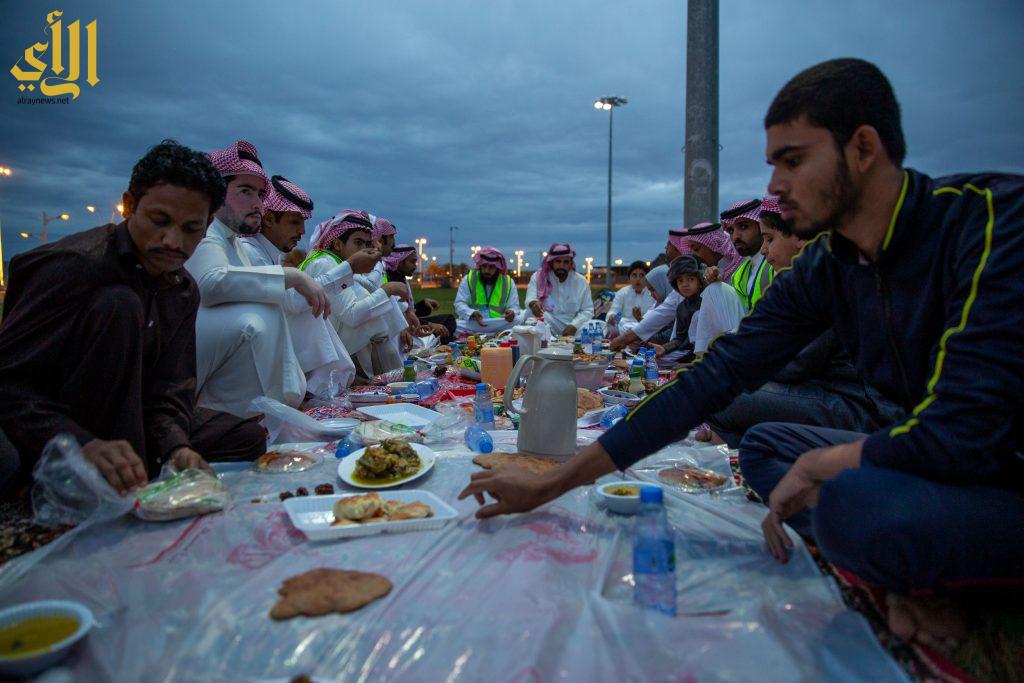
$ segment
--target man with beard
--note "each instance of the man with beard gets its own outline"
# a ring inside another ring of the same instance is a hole
[[[429,317],[431,312],[437,308],[437,302],[429,299],[422,299],[406,312],[407,319],[410,321],[411,333],[417,336],[435,335],[444,341],[455,334],[456,324],[454,316],[447,314]],[[389,256],[382,259],[385,269],[385,280],[390,283],[394,282],[405,285],[408,303],[413,301],[413,292],[408,280],[417,272],[418,254],[414,246],[406,244],[396,244]]]
[[[226,193],[222,179],[205,155],[166,139],[135,164],[123,201],[125,221],[80,232],[13,258],[0,335],[0,427],[17,449],[16,462],[4,462],[0,485],[18,471],[27,477],[48,441],[59,434],[70,434],[81,447],[84,458],[96,466],[108,483],[122,495],[143,485],[168,462],[180,469],[195,467],[208,470],[207,460],[252,459],[264,451],[263,429],[253,421],[195,407],[195,320],[200,298],[194,281],[181,266],[199,243]]]
[[[515,283],[507,273],[507,262],[503,252],[491,246],[484,246],[473,255],[474,268],[460,282],[454,302],[454,307],[458,317],[457,326],[460,331],[475,333],[498,333],[514,325],[520,316],[519,296]]]
[[[812,67],[793,78],[776,96],[766,115],[767,158],[773,169],[768,191],[780,197],[783,218],[801,239],[818,235],[768,290],[734,335],[720,337],[705,356],[564,465],[540,477],[517,467],[477,474],[460,496],[491,494],[498,501],[478,511],[479,517],[528,510],[664,447],[744,391],[758,388],[818,336],[832,327],[867,382],[911,415],[908,419],[868,434],[779,423],[759,425],[745,435],[740,458],[775,462],[775,484],[764,477],[759,493],[769,502],[763,530],[771,555],[784,562],[793,543],[781,524],[785,521],[816,542],[827,561],[889,591],[889,627],[901,638],[941,646],[965,633],[954,604],[919,595],[964,595],[960,591],[1004,590],[1012,600],[1024,585],[1024,534],[992,532],[1024,528],[1024,410],[1018,389],[1024,369],[1024,304],[1019,277],[1024,264],[1024,177],[1006,174],[963,174],[936,179],[902,166],[906,151],[898,104],[888,80],[876,66],[859,59],[835,59]]]
[[[750,200],[741,200],[720,215],[722,227],[730,237],[737,252],[744,258],[732,276],[732,283],[746,309],[749,310],[761,297],[774,276],[773,271],[766,263],[764,257],[760,252],[762,241],[759,222],[762,199],[755,198]]]
[[[553,243],[543,260],[540,269],[532,275],[527,288],[526,299],[530,311],[538,318],[543,316],[554,336],[575,336],[580,328],[593,318],[594,307],[588,280],[575,271],[575,252],[568,243]]]
[[[258,234],[262,221],[262,204],[269,183],[254,146],[244,140],[208,154],[227,184],[227,196],[205,236],[185,265],[199,287],[201,305],[196,323],[198,400],[200,405],[242,416],[256,415],[249,405],[254,397],[266,396],[291,406],[298,406],[305,394],[306,383],[304,374],[293,349],[283,306],[289,289],[294,289],[308,302],[312,315],[326,317],[331,310],[323,284],[352,281],[352,268],[345,264],[318,282],[298,269],[276,265],[253,265],[241,245],[239,236]]]
[[[330,322],[321,317],[314,316],[307,301],[293,289],[288,291],[285,304],[288,327],[296,357],[306,377],[307,392],[318,396],[347,388],[354,377],[355,369],[348,353]],[[282,264],[282,256],[291,252],[305,233],[305,220],[312,217],[313,203],[304,190],[281,176],[275,175],[271,179],[269,192],[263,204],[263,218],[260,233],[239,241],[254,266],[272,266]],[[355,254],[348,264],[356,271],[372,267],[375,261],[371,252]]]

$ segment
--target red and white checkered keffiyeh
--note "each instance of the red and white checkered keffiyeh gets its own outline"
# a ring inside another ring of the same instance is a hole
[[[692,250],[689,246],[685,237],[685,228],[669,230],[668,241],[679,251],[680,255],[692,254]]]
[[[732,224],[741,219],[746,218],[755,221],[759,220],[761,208],[761,200],[757,198],[741,200],[735,203],[728,209],[722,213],[720,218],[723,226],[727,226]],[[747,204],[751,205],[750,209],[736,215],[729,215]]]
[[[222,176],[255,175],[263,179],[269,188],[270,183],[259,160],[256,148],[249,142],[241,140],[226,148],[207,152],[208,157]]]
[[[502,252],[493,246],[484,246],[474,254],[472,258],[475,266],[478,270],[481,265],[485,263],[496,266],[501,274],[507,274],[507,263],[506,258]]]
[[[568,243],[553,243],[550,247],[547,254],[543,259],[540,269],[540,273],[538,277],[537,290],[538,300],[543,304],[551,291],[552,287],[548,275],[552,272],[551,261],[557,258],[568,256],[573,259],[571,266],[571,270],[576,271],[575,259],[576,253]]]
[[[387,235],[395,235],[397,231],[394,225],[385,218],[377,216],[369,216],[373,224],[372,239],[378,240]]]
[[[325,250],[337,238],[349,230],[356,229],[361,229],[372,233],[372,223],[367,213],[363,211],[343,210],[331,218],[318,224],[315,228],[311,238],[311,247],[315,250]]]
[[[693,226],[687,230],[684,238],[689,242],[696,242],[706,247],[726,261],[717,264],[724,280],[730,278],[744,258],[738,253],[730,237],[720,225],[705,222]]]
[[[382,259],[387,271],[396,271],[401,262],[411,257],[419,258],[415,247],[408,244],[396,244],[391,253]]]
[[[312,218],[313,202],[303,189],[278,174],[271,178],[270,187],[263,203],[263,211],[291,212],[300,213],[305,220]]]
[[[781,215],[781,207],[779,201],[779,197],[771,194],[764,194],[760,208],[760,212],[763,213],[767,212]]]

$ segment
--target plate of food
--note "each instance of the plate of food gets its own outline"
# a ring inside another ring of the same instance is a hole
[[[423,476],[434,466],[435,454],[431,449],[421,444],[407,442],[397,439],[385,439],[380,444],[355,451],[340,462],[338,468],[339,477],[345,483],[357,488],[370,489],[387,488],[410,482]]]
[[[620,391],[608,388],[602,388],[597,391],[607,405],[617,405],[621,404],[631,407],[636,405],[640,402],[641,398],[634,394],[624,391]]]
[[[729,477],[718,473],[712,470],[692,465],[684,465],[680,464],[662,469],[658,473],[658,480],[677,489],[689,492],[708,492],[719,491],[729,487],[731,481]]]
[[[257,458],[253,463],[253,468],[256,472],[266,474],[279,474],[300,472],[313,468],[322,461],[321,455],[312,452],[323,447],[324,443],[311,443],[298,443],[280,444],[269,447],[267,452]]]
[[[458,516],[456,511],[432,493],[424,490],[407,490],[360,494],[348,494],[289,498],[284,501],[284,507],[293,525],[312,541],[439,528]]]

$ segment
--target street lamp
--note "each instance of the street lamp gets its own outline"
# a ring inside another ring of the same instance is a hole
[[[627,99],[614,96],[607,96],[597,100],[594,105],[596,109],[608,111],[609,115],[608,174],[607,221],[606,263],[611,264],[612,222],[612,135],[613,113],[615,107],[627,104]],[[610,265],[606,271],[606,286],[611,287],[612,283],[612,275]]]
[[[42,212],[42,228],[40,237],[43,243],[48,242],[46,227],[49,223],[58,220],[68,221],[71,216],[66,213],[62,213],[56,216],[47,216],[46,212]]]
[[[12,169],[8,167],[2,166],[0,166],[0,175],[4,176],[8,176],[12,175]]]
[[[423,237],[413,239],[417,246],[418,258],[421,261],[424,257],[423,251],[425,246],[427,243],[427,238]]]
[[[513,252],[517,258],[517,262],[516,277],[521,277],[521,273],[523,262],[523,258],[525,251],[521,250],[517,250]]]
[[[3,268],[2,234],[2,226],[0,226],[0,288],[5,288],[5,276]],[[0,176],[5,177],[12,175],[12,170],[8,167],[0,166]]]
[[[594,258],[589,256],[585,258],[586,266],[586,278],[590,283]]]
[[[478,245],[474,245],[470,247],[471,251],[471,257],[475,257],[477,253],[481,250],[482,247]]]
[[[95,211],[95,206],[89,205],[88,205],[84,208],[90,213],[94,213]]]

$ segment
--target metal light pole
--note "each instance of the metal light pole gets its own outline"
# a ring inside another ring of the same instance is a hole
[[[41,241],[45,243],[48,241],[46,227],[49,223],[58,220],[62,220],[66,221],[71,217],[66,213],[62,213],[56,216],[48,217],[45,211],[42,214],[42,220]]]
[[[454,231],[460,229],[456,226],[449,226],[450,238],[450,253],[448,274],[450,280],[453,279],[453,271],[454,249]]]
[[[687,9],[686,86],[684,204],[684,224],[690,226],[705,221],[715,221],[718,214],[718,192],[719,172],[718,145],[719,15],[719,0],[688,0]]]
[[[2,225],[0,225],[0,288],[5,288],[6,284],[5,280],[4,267],[2,244]],[[0,166],[0,177],[7,177],[12,175],[12,170],[8,167]]]
[[[606,267],[605,283],[608,288],[612,287],[611,256],[612,232],[612,166],[613,114],[615,107],[627,104],[627,99],[614,96],[606,96],[595,101],[594,105],[596,109],[602,109],[609,112],[608,163],[607,225],[606,256]]]

